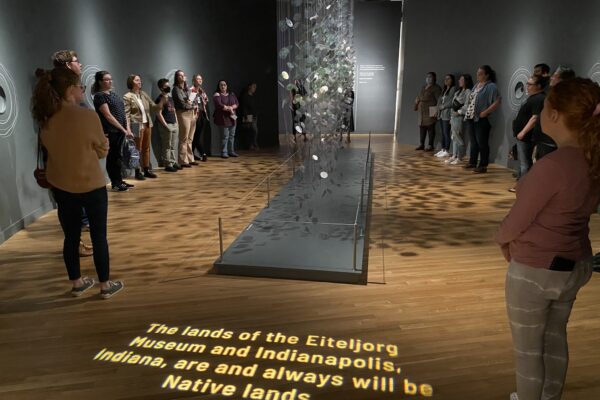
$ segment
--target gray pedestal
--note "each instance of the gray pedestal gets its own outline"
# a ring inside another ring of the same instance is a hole
[[[244,230],[214,264],[213,272],[223,274],[367,284],[368,221],[371,195],[372,162],[366,149],[340,149],[336,161],[325,166],[309,158],[304,167],[297,170],[293,177]],[[329,175],[326,179],[310,179],[306,175],[316,176],[328,167],[333,168],[327,171]]]

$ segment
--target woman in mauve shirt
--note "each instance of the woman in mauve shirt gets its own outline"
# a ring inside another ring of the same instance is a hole
[[[561,399],[568,363],[568,350],[566,327],[577,292],[592,278],[592,253],[588,227],[590,215],[596,211],[600,197],[600,86],[588,79],[576,78],[558,84],[549,90],[541,116],[542,129],[557,142],[558,149],[537,162],[516,187],[517,198],[495,237],[509,265],[506,281],[506,300],[516,362],[517,393],[511,394],[511,400],[548,399]]]

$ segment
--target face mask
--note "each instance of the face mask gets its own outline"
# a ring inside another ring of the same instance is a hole
[[[433,78],[431,77],[426,77],[425,81],[427,85],[429,85],[433,83]]]
[[[171,88],[167,86],[168,87],[165,87],[162,89],[163,93],[167,93],[166,94],[170,93],[171,89]]]

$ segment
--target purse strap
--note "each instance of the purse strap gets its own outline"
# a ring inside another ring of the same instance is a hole
[[[43,157],[43,148],[41,142],[41,129],[38,128],[37,138],[38,144],[37,160],[36,165],[38,169],[45,169],[45,167]]]

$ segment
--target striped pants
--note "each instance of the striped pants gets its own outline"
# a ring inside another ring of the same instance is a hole
[[[510,323],[516,362],[516,381],[519,400],[557,400],[561,398],[568,364],[567,323],[578,291],[590,280],[592,273],[592,258],[576,264],[572,272],[564,272],[530,267],[512,260],[509,265],[506,281],[506,296],[507,310]]]

